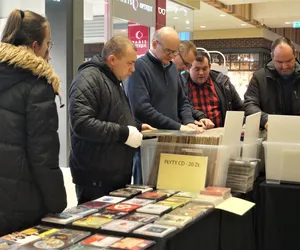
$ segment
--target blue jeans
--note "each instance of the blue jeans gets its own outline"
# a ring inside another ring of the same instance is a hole
[[[140,148],[138,148],[134,155],[133,160],[133,178],[134,184],[142,185],[143,183],[142,175],[141,158]]]

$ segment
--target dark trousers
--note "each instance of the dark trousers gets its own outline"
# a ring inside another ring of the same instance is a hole
[[[133,162],[133,178],[134,184],[141,185],[143,184],[142,174],[141,157],[140,148],[138,148],[135,153],[134,155]]]
[[[110,194],[108,193],[114,190],[118,188],[110,187],[106,187],[100,186],[102,187],[97,186],[93,186],[77,185],[76,183],[75,189],[76,187],[76,192],[78,203],[78,205],[101,197]]]

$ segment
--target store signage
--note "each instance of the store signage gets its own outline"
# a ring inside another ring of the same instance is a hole
[[[155,27],[155,22],[156,6],[155,1],[151,0],[113,0],[115,1],[111,1],[112,11],[112,15],[115,17],[119,18],[138,23],[143,25]]]
[[[293,28],[300,28],[300,22],[293,22]]]
[[[159,7],[158,8],[158,13],[161,15],[166,15],[166,9]]]
[[[166,0],[156,0],[156,7],[157,5],[156,12],[156,30],[161,28],[162,27],[166,26],[166,13],[167,15],[166,8]]]
[[[137,53],[138,57],[139,57],[143,55],[148,51],[149,47],[149,29],[147,26],[141,25],[135,23],[129,22],[128,25],[128,38],[136,45],[137,49]]]
[[[141,9],[149,12],[153,12],[153,6],[151,5],[146,4],[142,2],[140,1],[142,0],[116,0],[118,1],[125,4],[131,5],[136,12],[139,8]]]

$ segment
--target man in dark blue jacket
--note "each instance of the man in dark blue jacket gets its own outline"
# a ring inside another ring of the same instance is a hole
[[[187,98],[183,91],[182,87],[179,80],[179,75],[176,67],[172,60],[179,52],[180,39],[177,33],[173,28],[168,27],[164,27],[154,33],[152,44],[152,48],[143,56],[138,59],[135,65],[135,72],[129,77],[128,82],[127,92],[131,107],[135,117],[140,123],[147,123],[152,126],[159,129],[180,130],[201,130],[194,123],[191,109]]]
[[[180,41],[177,33],[173,28],[165,27],[157,31],[154,35],[152,42],[152,49],[136,61],[135,67],[135,71],[128,80],[128,87],[127,92],[131,107],[137,120],[143,123],[147,123],[152,126],[159,129],[188,130],[193,130],[198,129],[194,122],[189,104],[179,81],[178,72],[176,67],[172,60],[179,52]]]

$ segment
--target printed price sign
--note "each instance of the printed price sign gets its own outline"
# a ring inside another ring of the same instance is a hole
[[[206,176],[207,168],[207,164],[208,158],[203,156],[197,156],[174,154],[168,154],[162,153],[160,156],[160,161],[158,175],[157,187],[163,189],[170,189],[182,191],[194,192],[198,192],[205,187]]]

